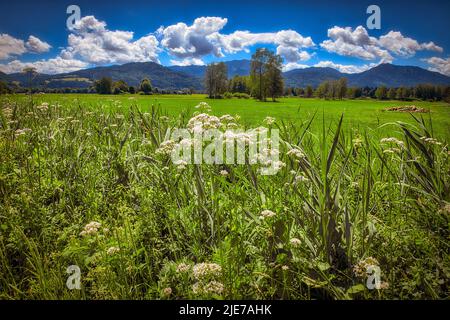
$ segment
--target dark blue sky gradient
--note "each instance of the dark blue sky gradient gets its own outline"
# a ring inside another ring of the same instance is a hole
[[[33,54],[27,53],[17,58],[23,61],[31,61],[55,57],[67,44],[66,9],[69,4],[76,4],[80,6],[82,16],[93,15],[98,19],[106,22],[109,30],[134,31],[135,39],[153,32],[162,25],[167,26],[181,21],[190,26],[195,18],[203,16],[216,16],[228,18],[228,23],[220,33],[228,34],[236,30],[248,30],[252,32],[274,32],[285,29],[293,29],[305,37],[310,36],[317,45],[327,39],[327,29],[334,26],[347,27],[365,26],[367,16],[366,9],[369,4],[379,4],[382,14],[382,30],[368,30],[371,36],[379,36],[392,30],[399,31],[405,36],[415,39],[420,43],[432,41],[445,49],[443,53],[424,51],[420,51],[412,58],[395,58],[394,64],[402,64],[426,66],[422,58],[434,56],[448,58],[450,50],[450,1],[443,0],[411,1],[369,1],[363,0],[323,1],[319,0],[309,1],[293,0],[261,1],[173,1],[169,0],[161,1],[148,0],[108,1],[61,0],[47,1],[17,1],[7,2],[2,0],[0,14],[0,33],[5,33],[19,39],[26,39],[32,34],[52,45],[51,51],[43,54]],[[313,64],[323,60],[330,60],[336,63],[360,65],[377,61],[367,61],[352,57],[340,56],[334,53],[329,53],[317,46],[315,56],[305,64]],[[225,56],[223,60],[247,58],[251,55],[244,52]],[[168,65],[171,58],[165,52],[160,54],[161,63]],[[204,57],[205,62],[218,59],[214,57]]]

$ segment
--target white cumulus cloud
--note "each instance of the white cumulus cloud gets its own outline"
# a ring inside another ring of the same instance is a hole
[[[284,72],[285,72],[296,69],[302,69],[310,67],[309,65],[297,63],[295,62],[291,62],[283,65],[282,70]]]
[[[219,36],[218,32],[222,29],[227,22],[227,18],[213,17],[202,17],[194,20],[193,24],[189,26],[182,22],[166,27],[167,28],[161,27],[158,32],[162,37],[161,43],[169,52],[173,56],[180,58],[199,58],[206,55],[211,54],[215,55],[217,57],[223,57],[220,46],[216,42]]]
[[[343,28],[336,26],[328,30],[328,36],[332,40],[325,40],[319,45],[328,51],[336,53],[340,55],[356,57],[367,60],[381,59],[384,62],[392,62],[393,58],[388,51],[380,47],[376,38],[369,36],[367,31],[364,27],[359,26],[354,30],[350,27]]]
[[[335,69],[343,73],[349,73],[347,74],[355,73],[359,73],[367,70],[376,66],[377,64],[374,63],[370,64],[366,64],[361,66],[337,64],[331,61],[322,61],[314,65],[314,67],[327,67]]]
[[[205,65],[204,61],[198,58],[185,58],[187,59],[179,60],[170,60],[171,65],[179,66],[183,66],[196,65],[201,66]]]
[[[149,61],[158,62],[159,43],[154,35],[148,35],[133,41],[134,32],[128,31],[122,31],[118,30],[114,31],[108,30],[105,22],[97,20],[94,16],[86,16],[78,21],[68,38],[68,45],[61,53],[61,58],[70,59],[78,58],[88,63],[97,65],[114,63],[140,62]]]
[[[46,60],[41,60],[33,62],[22,62],[18,60],[14,60],[9,62],[5,64],[0,64],[0,71],[7,73],[11,73],[22,72],[24,68],[28,67],[32,67],[36,68],[37,72],[47,74],[53,74],[69,72],[74,71],[88,67],[88,63],[79,60],[69,59],[64,59],[58,56],[58,57]]]
[[[432,42],[424,43],[420,44],[415,40],[411,38],[403,36],[401,32],[395,31],[391,31],[385,35],[384,35],[379,38],[379,44],[383,47],[392,52],[400,56],[412,56],[418,51],[423,50],[427,50],[441,52],[444,50]]]
[[[30,35],[26,43],[24,40],[15,38],[7,34],[0,34],[0,60],[4,60],[8,59],[22,55],[28,52],[35,53],[41,53],[49,51],[51,47],[49,44],[32,35]]]
[[[413,57],[417,51],[427,50],[432,51],[442,52],[443,48],[435,44],[434,42],[420,43],[416,40],[405,36],[400,32],[396,31],[390,31],[386,34],[378,38],[370,36],[367,31],[363,26],[359,26],[354,29],[350,27],[340,27],[336,26],[327,30],[329,39],[322,42],[320,46],[329,52],[333,52],[345,56],[355,57],[367,60],[373,60],[378,59],[382,62],[392,62],[394,58],[392,54],[405,57]]]
[[[432,71],[438,72],[445,75],[450,76],[450,58],[445,59],[437,57],[430,57],[432,58],[425,59],[423,60],[432,66],[428,68],[431,72]]]
[[[201,17],[194,20],[191,26],[181,22],[167,27],[160,27],[156,33],[161,37],[161,46],[168,50],[169,54],[177,58],[182,59],[183,63],[191,61],[194,62],[203,57],[210,54],[216,57],[223,57],[225,53],[232,54],[242,51],[249,52],[249,47],[258,44],[273,44],[277,46],[277,52],[283,56],[288,63],[308,60],[310,57],[310,53],[299,49],[306,48],[312,48],[315,44],[310,37],[304,37],[294,30],[283,30],[271,33],[255,33],[245,30],[237,30],[229,34],[224,34],[220,32],[228,22],[227,18],[215,17]]]
[[[41,53],[48,52],[52,46],[48,44],[49,43],[43,41],[36,37],[32,35],[30,35],[27,42],[25,43],[26,47],[30,52],[37,53]]]

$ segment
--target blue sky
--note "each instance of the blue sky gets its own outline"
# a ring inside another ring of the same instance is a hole
[[[0,71],[15,72],[28,65],[36,66],[40,72],[55,73],[102,65],[119,64],[136,61],[155,61],[164,65],[183,64],[204,64],[208,62],[249,58],[257,47],[267,47],[283,56],[286,70],[311,66],[330,66],[345,72],[359,72],[383,62],[405,65],[416,65],[450,75],[450,39],[447,34],[450,29],[450,1],[367,1],[363,0],[323,1],[262,1],[97,1],[17,1],[3,5],[0,15]],[[366,9],[371,4],[377,4],[381,10],[381,30],[369,30],[366,25],[367,16]],[[69,31],[66,26],[66,8],[72,4],[78,5],[81,10],[81,20],[76,31]]]

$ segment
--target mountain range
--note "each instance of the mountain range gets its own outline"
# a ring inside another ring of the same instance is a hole
[[[110,77],[114,80],[125,80],[129,85],[137,86],[143,78],[150,78],[153,86],[163,89],[177,90],[187,88],[198,90],[203,90],[203,77],[207,66],[171,66],[167,67],[153,62],[137,62],[131,63],[86,69],[68,73],[52,75],[42,74],[37,74],[32,81],[34,86],[42,86],[48,88],[85,88],[91,86],[95,80],[105,77]],[[348,86],[369,87],[376,87],[384,85],[388,87],[411,86],[426,83],[437,85],[450,85],[450,77],[415,66],[403,66],[388,64],[381,64],[368,70],[359,73],[347,74],[332,68],[322,67],[312,67],[288,71],[283,73],[285,86],[292,87],[305,87],[309,85],[316,87],[325,80],[335,80],[343,77],[348,78]],[[248,75],[250,71],[250,60],[234,60],[226,62],[229,77]],[[15,81],[24,86],[28,86],[30,80],[27,74],[21,73],[7,74],[0,72],[0,79],[10,83]]]

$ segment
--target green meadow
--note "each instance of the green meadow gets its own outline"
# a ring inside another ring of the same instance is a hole
[[[195,111],[194,106],[205,100],[211,107],[214,115],[235,114],[242,116],[242,121],[250,126],[259,123],[267,116],[274,117],[278,120],[297,122],[307,121],[316,113],[316,120],[312,123],[312,128],[320,128],[323,115],[327,122],[336,122],[343,113],[344,117],[344,128],[361,129],[376,129],[381,125],[399,121],[414,123],[414,121],[409,113],[401,112],[387,112],[382,109],[393,106],[412,105],[428,109],[431,113],[415,114],[433,122],[433,128],[436,134],[443,137],[450,138],[450,105],[444,102],[404,101],[382,101],[370,99],[364,100],[331,100],[300,98],[281,98],[274,102],[262,102],[252,99],[207,99],[204,94],[186,95],[108,95],[86,94],[47,94],[35,96],[36,101],[45,101],[60,104],[71,107],[78,105],[91,108],[95,108],[102,105],[114,108],[120,102],[120,106],[127,107],[136,105],[144,112],[149,110],[152,105],[160,107],[166,113],[171,116],[175,116],[185,110],[191,113]],[[17,99],[23,99],[26,97],[22,96]],[[383,127],[384,132],[387,127]]]

